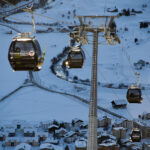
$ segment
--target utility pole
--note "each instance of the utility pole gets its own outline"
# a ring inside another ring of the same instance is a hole
[[[81,41],[82,44],[86,44],[88,43],[87,38],[87,32],[92,32],[93,34],[93,48],[92,65],[91,82],[90,103],[89,114],[88,131],[88,135],[87,150],[96,150],[98,149],[97,142],[97,100],[97,65],[98,47],[98,36],[100,32],[104,32],[104,36],[108,42],[109,44],[114,45],[114,41],[118,41],[116,42],[120,43],[120,41],[116,34],[116,28],[113,28],[112,24],[114,23],[114,18],[119,16],[77,16],[79,20],[80,24],[80,26],[76,27],[75,32],[72,34],[69,35],[77,41],[77,42]],[[91,27],[86,21],[86,19],[91,19],[89,20],[96,19],[100,19],[103,18],[106,20],[103,27]],[[108,19],[110,19],[109,23],[108,24]]]

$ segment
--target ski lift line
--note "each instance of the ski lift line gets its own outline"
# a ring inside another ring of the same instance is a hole
[[[133,73],[136,78],[138,84],[139,79],[136,72],[135,71],[132,64],[131,63],[130,58],[128,54],[123,45],[122,43],[122,50],[124,53],[128,61],[129,65],[130,66]]]
[[[104,9],[104,16],[106,12],[107,0],[105,0]]]
[[[143,90],[144,92],[145,97],[149,100],[150,103],[150,98],[145,91],[146,90]]]
[[[111,88],[110,88],[112,92],[119,101],[120,99],[116,92]],[[108,81],[102,72],[100,70],[100,73],[103,79],[107,82],[108,82]]]
[[[0,25],[7,27],[17,32],[17,33],[21,33],[20,32],[19,30],[12,27],[8,25],[0,23]]]
[[[134,117],[133,116],[129,111],[127,107],[126,109],[128,113],[132,119],[133,121]]]
[[[66,22],[59,20],[58,19],[47,16],[42,15],[34,12],[33,14],[38,16],[43,17],[48,19],[58,21],[56,22],[69,24],[71,23],[67,22]],[[13,7],[20,8],[15,5],[11,3],[6,0],[1,0],[3,1],[10,5],[11,5],[15,6]],[[28,12],[27,9],[21,9],[25,12]]]

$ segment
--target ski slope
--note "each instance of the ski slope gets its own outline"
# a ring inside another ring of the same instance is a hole
[[[137,10],[142,10],[144,13],[128,17],[123,16],[116,20],[118,32],[117,33],[121,40],[121,45],[117,44],[114,46],[107,45],[107,43],[99,45],[98,60],[98,81],[102,83],[110,83],[118,85],[121,83],[129,85],[136,82],[135,76],[133,73],[126,56],[122,48],[123,47],[129,56],[131,64],[141,59],[149,62],[150,55],[149,51],[150,43],[150,34],[148,32],[150,28],[142,29],[139,28],[139,21],[146,21],[149,19],[150,7],[148,0],[139,1],[133,0],[132,2],[128,0],[127,1],[107,0],[100,3],[98,0],[90,1],[86,0],[78,1],[73,1],[67,0],[68,1],[59,0],[52,3],[49,1],[47,7],[51,5],[52,9],[42,9],[36,10],[36,13],[51,17],[56,19],[49,19],[35,15],[35,23],[52,23],[59,20],[59,22],[64,21],[63,26],[72,25],[78,19],[73,19],[73,10],[76,9],[76,15],[114,15],[103,9],[118,7],[119,11],[124,8],[129,9],[135,8]],[[79,102],[72,98],[43,91],[35,87],[27,87],[0,103],[0,107],[1,111],[0,116],[0,121],[7,120],[22,120],[35,121],[52,120],[52,119],[69,121],[74,118],[78,118],[88,121],[88,106]],[[90,99],[90,87],[88,86],[71,83],[56,77],[49,69],[51,62],[50,60],[62,51],[65,46],[68,46],[69,42],[69,33],[52,32],[52,33],[35,34],[41,46],[42,50],[47,49],[44,63],[41,71],[35,74],[38,81],[45,86],[56,90],[71,93],[82,97],[88,100]],[[125,116],[125,117],[130,119],[137,118],[139,114],[145,111],[150,111],[150,93],[148,89],[150,84],[150,68],[146,67],[137,71],[140,73],[141,85],[147,87],[147,91],[143,91],[143,97],[144,99],[142,104],[128,104],[127,109],[119,110],[114,110],[112,107],[110,102],[115,99],[126,99],[126,89],[114,89],[98,87],[98,105]],[[24,80],[28,78],[28,72],[13,72],[10,66],[7,58],[9,46],[12,38],[17,34],[13,31],[12,35],[6,34],[6,32],[11,30],[6,27],[0,26],[0,43],[1,47],[0,64],[1,71],[0,76],[0,97],[2,97],[16,88],[23,84]],[[75,69],[69,70],[70,76],[77,76],[81,79],[90,79],[91,75],[91,70],[92,44],[82,46],[84,51],[85,51],[86,57],[85,63],[83,69]],[[21,20],[31,22],[30,16],[26,13],[19,13],[21,14],[16,14],[9,17],[6,19],[13,20],[11,17]],[[32,31],[32,25],[11,24],[11,26],[16,28],[24,32]],[[38,26],[37,24],[36,29],[47,29],[49,26]],[[138,45],[133,42],[136,37],[140,40]],[[106,113],[98,112],[98,116],[101,117]],[[99,35],[99,40],[105,41],[106,40]],[[147,8],[142,7],[143,4],[147,4]],[[77,87],[82,88],[82,90],[78,92]],[[123,31],[126,26],[129,31]],[[92,37],[90,36],[88,41],[92,41]],[[70,15],[68,13],[68,11],[72,11]],[[68,14],[71,17],[68,19]],[[61,17],[63,13],[65,16]]]

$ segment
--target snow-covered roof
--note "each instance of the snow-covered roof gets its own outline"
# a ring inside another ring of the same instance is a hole
[[[75,146],[79,148],[85,148],[86,146],[86,140],[82,139],[77,140],[75,142]]]
[[[72,120],[76,123],[79,122],[83,122],[83,120],[76,118]]]
[[[65,133],[65,137],[70,137],[76,134],[74,131],[71,131],[66,134]]]
[[[55,131],[55,133],[59,133],[63,131],[63,132],[67,133],[67,130],[63,128],[59,128],[61,129]]]
[[[112,102],[116,103],[114,104],[117,105],[126,105],[127,104],[126,100],[113,100]]]
[[[11,133],[15,133],[16,132],[14,128],[5,128],[5,132]]]
[[[32,128],[24,128],[24,133],[29,133],[36,132],[36,130]]]
[[[104,147],[115,146],[116,144],[116,142],[113,142],[113,141],[109,143],[103,143],[98,145],[101,146],[106,146]]]
[[[0,132],[0,136],[4,136],[2,135],[8,136],[8,133],[6,132]]]
[[[60,128],[56,125],[54,124],[48,126],[49,129],[54,128],[58,128],[56,129]]]
[[[36,136],[43,136],[48,137],[48,132],[38,132],[37,131]]]
[[[43,142],[47,143],[58,144],[59,142],[59,140],[51,138],[48,138]]]
[[[123,127],[114,127],[113,130],[127,130]]]
[[[31,150],[31,146],[29,144],[25,143],[22,143],[18,145],[15,147],[15,150],[21,150],[19,149],[23,150],[21,149],[26,150]]]
[[[52,144],[46,143],[40,145],[40,150],[45,149],[49,150],[53,150],[54,149]]]

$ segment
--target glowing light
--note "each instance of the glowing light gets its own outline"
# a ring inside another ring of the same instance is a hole
[[[30,51],[29,54],[30,56],[34,56],[35,54],[35,52],[34,51]]]
[[[65,63],[66,66],[69,66],[69,62],[67,60]]]

